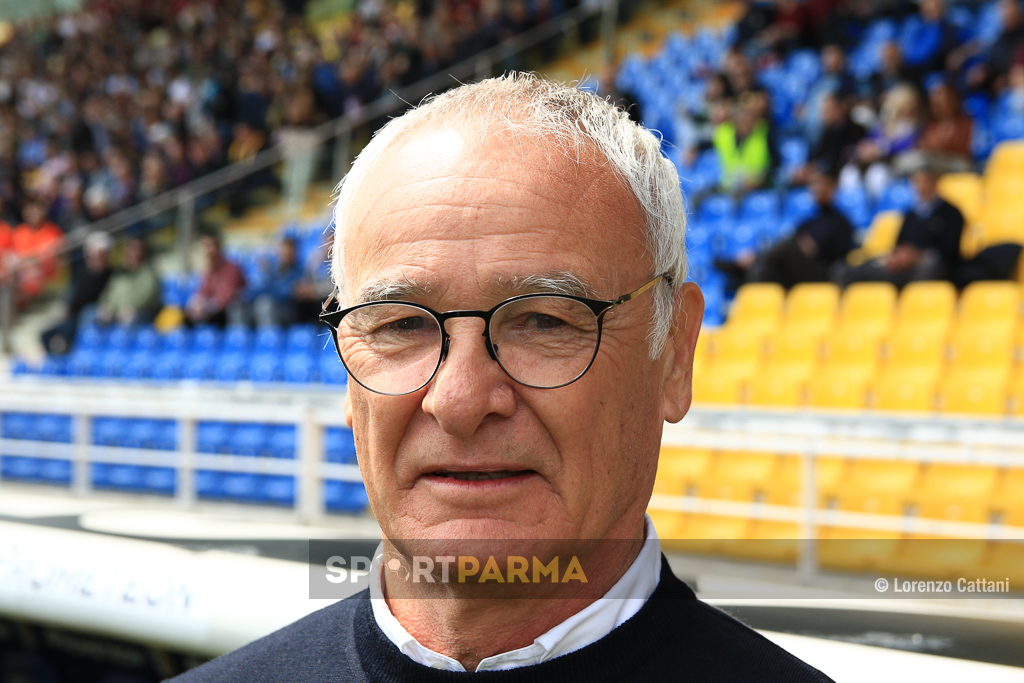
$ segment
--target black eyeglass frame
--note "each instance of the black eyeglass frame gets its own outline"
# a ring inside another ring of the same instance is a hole
[[[670,285],[673,281],[672,274],[667,271],[656,276],[635,290],[612,300],[600,300],[570,295],[550,293],[534,293],[515,296],[500,302],[488,310],[455,310],[442,313],[416,303],[385,300],[362,303],[348,308],[331,311],[324,310],[318,318],[330,328],[336,351],[349,376],[361,386],[374,393],[390,396],[400,396],[415,393],[431,382],[448,354],[451,337],[445,326],[447,319],[477,317],[485,321],[483,336],[488,354],[509,378],[523,386],[540,389],[557,389],[573,383],[578,380],[590,369],[599,351],[602,335],[604,315],[612,309],[636,298],[663,280]],[[539,297],[559,297],[579,302],[587,306],[595,316],[598,326],[594,351],[586,366],[577,376],[561,384],[549,387],[528,384],[517,379],[507,370],[498,358],[490,334],[490,323],[495,313],[504,306],[514,302]],[[382,392],[368,386],[352,373],[342,355],[338,338],[337,329],[344,317],[356,310],[382,304],[399,304],[419,309],[432,316],[438,324],[441,334],[441,349],[435,367],[427,379],[416,388],[399,393]],[[325,302],[324,307],[328,306],[329,302]]]

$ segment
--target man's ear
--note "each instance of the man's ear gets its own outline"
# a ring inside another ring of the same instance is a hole
[[[663,420],[674,423],[680,421],[685,415],[690,407],[692,396],[692,371],[695,348],[704,313],[704,300],[700,289],[693,282],[687,282],[681,286],[675,297],[672,327],[666,343],[667,359],[663,384],[662,409]]]
[[[351,392],[347,390],[344,401],[344,411],[346,423],[351,430],[353,427],[353,416],[351,398]]]

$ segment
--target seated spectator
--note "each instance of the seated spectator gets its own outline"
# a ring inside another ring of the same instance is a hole
[[[837,45],[827,45],[821,53],[822,75],[813,86],[806,100],[806,105],[799,106],[797,112],[807,138],[812,141],[819,140],[825,123],[824,107],[825,100],[831,95],[837,95],[844,98],[853,95],[856,89],[856,82],[847,70],[845,52]]]
[[[959,43],[956,27],[947,20],[944,0],[920,0],[919,13],[908,18],[903,31],[904,60],[918,78],[923,78],[926,74],[944,69],[949,56]]]
[[[811,153],[811,163],[794,178],[798,182],[806,182],[813,167],[825,169],[831,174],[835,174],[852,159],[857,145],[864,137],[866,133],[865,128],[851,119],[847,99],[835,93],[829,93],[822,102],[822,131]]]
[[[11,246],[13,253],[20,259],[17,266],[18,287],[20,296],[27,298],[37,296],[56,273],[57,264],[56,253],[63,240],[63,232],[54,224],[48,220],[43,206],[34,202],[26,205],[23,211],[24,222],[11,232]]]
[[[792,235],[781,240],[756,257],[750,252],[734,262],[716,261],[715,266],[732,278],[736,286],[745,282],[775,282],[788,289],[802,282],[827,282],[830,267],[845,257],[853,247],[853,228],[848,219],[832,205],[836,187],[836,176],[826,168],[815,167],[810,174],[810,187],[817,205],[817,213],[799,225]]]
[[[264,271],[263,286],[256,292],[253,302],[253,314],[257,326],[288,326],[297,321],[297,288],[304,275],[304,269],[297,257],[297,244],[293,238],[287,237],[280,242],[277,263],[263,262]]]
[[[681,152],[681,163],[686,168],[692,168],[700,152],[710,149],[713,143],[713,134],[716,127],[728,119],[731,110],[732,92],[729,82],[723,74],[717,73],[708,77],[703,100],[699,106],[683,113],[676,123],[676,134]]]
[[[65,354],[72,346],[79,326],[90,314],[92,305],[97,302],[107,286],[111,273],[108,257],[112,244],[110,236],[104,232],[94,232],[87,237],[83,248],[85,267],[77,269],[77,277],[73,280],[68,292],[67,302],[62,306],[61,320],[53,327],[42,333],[42,343],[47,352],[53,354]]]
[[[880,108],[884,100],[885,94],[900,84],[913,80],[911,72],[904,64],[902,52],[898,44],[894,41],[888,41],[881,47],[880,66],[877,72],[873,73],[860,90],[860,95],[872,101],[875,108]]]
[[[912,150],[916,147],[920,134],[920,104],[917,90],[909,84],[900,84],[885,94],[879,123],[857,147],[852,161],[844,167],[840,176],[840,186],[847,189],[865,189],[873,199],[880,197],[888,186],[892,177],[891,164],[898,155]]]
[[[963,172],[973,170],[971,147],[973,128],[973,120],[964,112],[959,96],[953,87],[945,83],[940,83],[929,90],[929,118],[917,146],[919,150],[929,155],[939,167],[939,172]]]
[[[136,237],[125,241],[123,268],[114,273],[100,297],[96,315],[96,321],[102,324],[118,323],[122,325],[145,324],[153,321],[161,308],[161,284],[157,273],[149,259],[145,242]]]
[[[328,300],[336,288],[330,276],[330,243],[327,242],[309,254],[304,265],[304,272],[302,280],[296,285],[295,291],[298,320],[311,320],[316,318],[323,308],[324,302]]]
[[[205,235],[200,242],[206,259],[205,273],[199,288],[186,303],[186,322],[192,325],[207,324],[223,327],[228,323],[229,308],[236,304],[245,287],[244,275],[238,265],[229,261],[224,257],[221,242],[215,235]]]
[[[1005,86],[1006,78],[1014,64],[1024,61],[1024,15],[1018,0],[1000,0],[1001,21],[1001,34],[988,50],[984,61],[969,69],[966,79],[969,87],[979,89],[993,89],[1000,92]]]
[[[912,182],[917,194],[917,204],[905,217],[892,253],[868,261],[858,266],[839,266],[833,277],[844,287],[856,282],[871,281],[891,282],[899,288],[913,281],[950,279],[954,269],[961,261],[960,248],[964,219],[957,208],[940,197],[937,192],[938,174],[932,165],[924,165],[913,173]]]
[[[713,134],[713,144],[719,159],[722,171],[721,184],[723,190],[729,192],[741,192],[763,186],[769,179],[774,163],[774,154],[770,128],[765,115],[766,100],[762,95],[752,92],[745,93],[735,111],[734,118],[723,122],[716,127]]]

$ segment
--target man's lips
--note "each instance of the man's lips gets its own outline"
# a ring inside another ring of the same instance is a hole
[[[451,479],[462,481],[484,481],[511,478],[536,473],[532,470],[457,470],[440,469],[426,473],[428,476]]]

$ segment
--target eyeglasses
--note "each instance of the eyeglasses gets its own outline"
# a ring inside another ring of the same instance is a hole
[[[672,283],[671,275],[666,272],[655,277],[634,291],[609,301],[557,294],[527,294],[507,299],[489,310],[459,310],[440,313],[419,304],[394,301],[371,302],[321,314],[320,319],[330,327],[338,354],[351,378],[370,391],[386,395],[403,395],[417,391],[430,382],[447,356],[452,339],[444,324],[452,318],[479,317],[485,321],[484,338],[488,353],[511,379],[527,387],[549,389],[565,386],[579,379],[592,365],[600,344],[604,316],[610,310],[635,298],[662,281]]]

